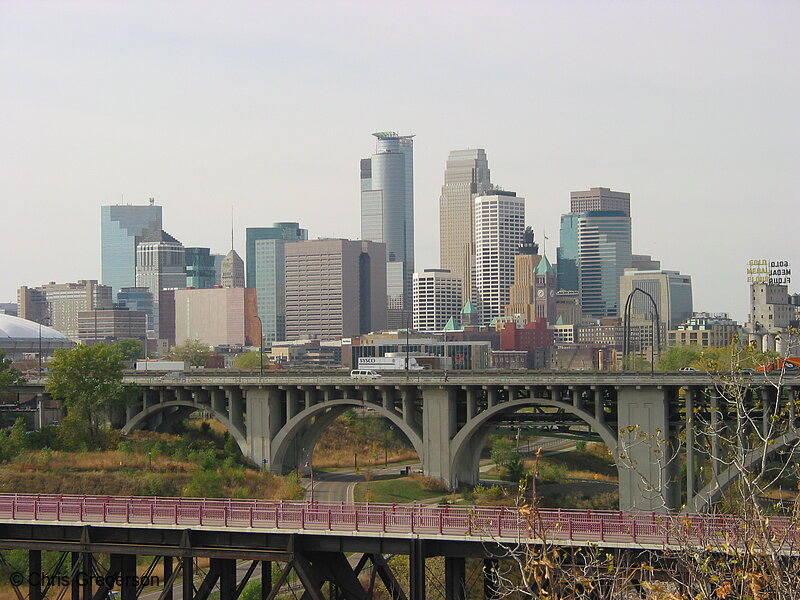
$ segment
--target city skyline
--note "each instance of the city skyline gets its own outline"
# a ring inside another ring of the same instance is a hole
[[[0,301],[13,301],[20,285],[36,286],[51,281],[101,280],[98,205],[145,204],[151,196],[164,208],[164,226],[188,247],[210,247],[214,253],[230,250],[228,214],[233,205],[237,216],[235,249],[243,255],[244,229],[284,221],[301,221],[312,237],[359,238],[359,194],[356,165],[369,132],[388,130],[415,132],[415,271],[438,267],[438,201],[447,154],[454,149],[483,148],[492,159],[492,181],[515,188],[528,201],[527,218],[550,261],[555,262],[559,216],[569,211],[570,192],[599,186],[628,191],[633,199],[633,249],[693,278],[695,310],[729,312],[742,323],[747,313],[746,261],[754,257],[800,261],[800,254],[777,224],[795,211],[790,192],[798,185],[797,119],[793,109],[800,99],[800,85],[790,66],[797,53],[790,26],[800,14],[797,4],[730,2],[723,13],[712,3],[639,4],[635,3],[505,3],[492,8],[493,19],[507,32],[490,45],[453,45],[456,40],[485,35],[485,13],[478,3],[466,3],[458,16],[442,5],[410,4],[390,19],[406,36],[403,45],[383,44],[385,32],[369,24],[387,22],[389,7],[311,3],[307,9],[236,4],[224,10],[208,4],[175,3],[169,11],[147,2],[128,7],[93,3],[10,2],[0,6],[0,76],[13,84],[0,93],[4,144],[0,145],[0,195],[5,201],[0,233],[7,249],[25,249],[4,265]],[[616,23],[626,34],[610,39],[596,23]]]

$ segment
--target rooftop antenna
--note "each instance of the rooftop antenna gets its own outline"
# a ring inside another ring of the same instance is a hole
[[[151,206],[153,206],[155,201],[154,197],[150,197],[149,200],[150,207]]]

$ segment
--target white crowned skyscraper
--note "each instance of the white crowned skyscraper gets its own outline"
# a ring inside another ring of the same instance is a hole
[[[394,132],[380,132],[372,134],[377,138],[375,154],[361,161],[361,239],[384,243],[387,251],[387,327],[392,328],[404,327],[412,308],[412,281],[414,266],[413,156],[413,135],[402,136]]]

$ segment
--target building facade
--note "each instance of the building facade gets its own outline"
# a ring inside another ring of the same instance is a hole
[[[523,240],[525,213],[525,200],[512,192],[495,190],[491,195],[475,197],[474,204],[475,265],[474,279],[475,295],[482,324],[488,324],[492,319],[505,315],[505,309],[509,302],[509,291],[514,281],[514,263],[517,250]]]
[[[159,298],[159,292],[168,289],[181,289],[186,287],[186,273],[185,250],[182,244],[163,230],[159,230],[144,240],[137,246],[136,255],[136,287],[145,287],[154,297],[153,328],[157,336],[160,336],[159,324],[160,312],[156,298]]]
[[[523,325],[542,317],[548,324],[553,324],[557,321],[556,304],[557,282],[556,272],[546,257],[538,254],[538,245],[533,240],[533,230],[528,226],[523,234],[523,241],[514,260],[514,282],[509,291],[509,303],[505,309],[505,316],[516,317]]]
[[[204,289],[215,287],[216,274],[214,257],[211,253],[209,248],[197,247],[187,247],[185,250],[186,272],[186,287],[191,288]]]
[[[795,318],[795,308],[789,301],[788,286],[768,283],[755,283],[750,285],[750,311],[745,329],[748,341],[754,344],[763,351],[776,351],[782,354],[793,353],[798,349],[788,347],[794,343],[795,335],[784,335]]]
[[[36,288],[20,287],[18,291],[18,305],[19,317],[45,325],[63,333],[67,337],[75,341],[79,341],[79,331],[78,314],[82,311],[99,309],[108,310],[113,308],[112,290],[110,286],[100,284],[95,280],[80,280],[75,283],[58,284],[53,282]]]
[[[621,192],[613,191],[608,188],[597,187],[584,191],[576,191],[570,193],[570,212],[576,214],[591,211],[621,211],[630,217],[630,194],[626,192]]]
[[[687,345],[695,345],[703,347],[715,347],[720,348],[730,346],[734,341],[741,328],[734,320],[730,319],[727,313],[712,314],[706,313],[694,313],[691,317],[668,332],[667,344],[669,347]]]
[[[337,239],[322,239],[310,241],[287,242],[284,247],[285,257],[286,339],[291,340],[313,338],[324,340],[334,340],[380,330],[386,328],[386,245],[377,242]]]
[[[308,231],[300,228],[297,222],[278,222],[272,227],[246,228],[246,287],[257,289],[258,313],[262,323],[264,340],[269,343],[286,339],[285,323],[286,319],[285,304],[285,260],[284,243],[291,241],[302,241],[308,239]]]
[[[414,270],[413,135],[399,135],[393,132],[379,132],[373,134],[377,139],[375,152],[370,158],[362,159],[360,171],[361,191],[361,239],[384,243],[387,249],[387,326],[391,328],[402,327],[412,308],[412,277]]]
[[[462,284],[461,278],[443,269],[426,269],[420,273],[414,273],[413,280],[413,330],[423,332],[442,331],[450,318],[458,319],[461,310]]]
[[[111,310],[98,310],[82,311],[78,313],[78,338],[81,344],[93,344],[99,342],[110,343],[124,339],[136,339],[144,341],[146,337],[146,329],[148,318],[146,312],[133,310],[109,309]]]
[[[115,297],[120,288],[134,286],[136,277],[136,248],[139,243],[162,228],[162,207],[155,205],[152,198],[149,205],[117,205],[101,206],[101,247],[102,283],[111,287]]]
[[[221,263],[221,277],[220,279],[222,288],[245,288],[245,271],[244,262],[235,250],[231,249]]]
[[[588,211],[578,215],[578,259],[579,291],[583,313],[596,318],[620,316],[620,278],[631,263],[631,218],[623,211]]]
[[[637,288],[647,293],[654,299],[659,315],[660,321],[666,329],[673,329],[690,318],[693,312],[692,295],[692,282],[690,276],[683,275],[676,271],[660,270],[650,270],[642,271],[627,269],[620,280],[620,307],[623,312],[628,296]],[[636,294],[631,299],[631,310],[630,314],[632,322],[651,321],[649,316],[652,311],[652,305],[648,299],[641,294]]]
[[[175,290],[175,339],[181,343],[186,340],[198,340],[210,346],[259,346],[260,329],[257,317],[256,291],[250,288],[224,288]]]
[[[476,197],[488,194],[492,189],[487,157],[484,149],[452,150],[448,157],[440,199],[440,256],[441,268],[446,269],[462,279],[462,304],[473,299],[473,270],[475,250],[474,219],[474,201]]]

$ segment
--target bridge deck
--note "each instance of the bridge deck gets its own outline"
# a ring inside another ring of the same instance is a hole
[[[189,529],[246,532],[272,532],[342,536],[442,539],[475,542],[553,544],[572,546],[594,544],[610,547],[628,547],[662,549],[695,546],[722,548],[747,538],[749,525],[740,519],[726,516],[544,509],[532,513],[524,508],[440,506],[385,504],[359,504],[205,499],[35,495],[3,494],[0,498],[0,524],[80,525],[172,529]],[[774,518],[769,521],[772,539],[781,540],[790,548],[796,549],[800,534],[787,519]]]

